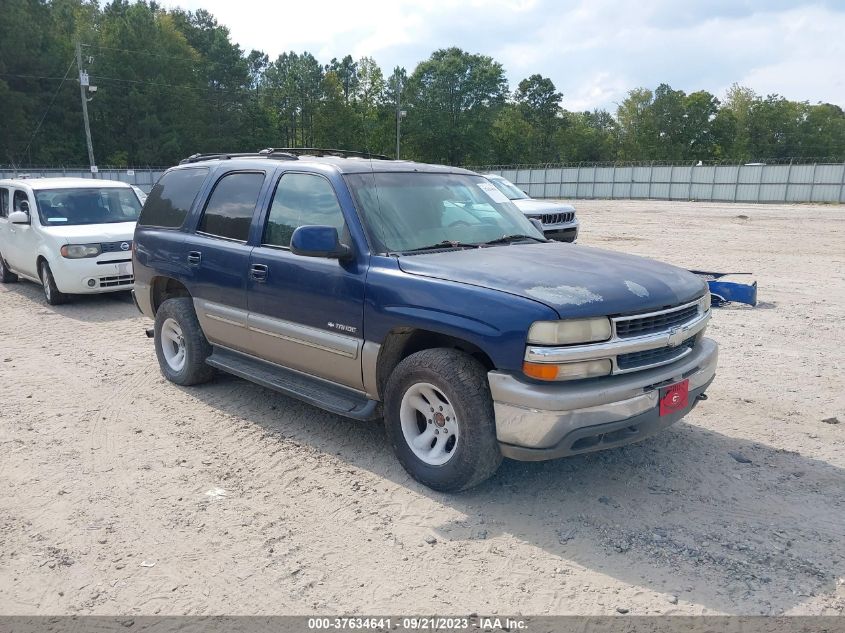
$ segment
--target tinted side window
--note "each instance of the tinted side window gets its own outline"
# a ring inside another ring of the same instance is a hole
[[[210,197],[199,226],[198,231],[208,234],[246,242],[255,208],[264,178],[264,173],[230,173],[221,178],[217,183]]]
[[[5,188],[0,188],[0,217],[7,217],[9,210],[9,190]]]
[[[26,192],[17,190],[14,192],[13,203],[13,211],[21,211],[21,202],[28,202],[28,197]]]
[[[345,225],[341,208],[331,184],[324,177],[310,174],[290,173],[282,176],[275,192],[263,238],[263,244],[288,247],[292,234],[296,228],[306,225],[324,225],[336,227],[341,236]]]
[[[144,226],[154,226],[166,228],[177,228],[182,226],[187,214],[209,171],[207,168],[185,168],[167,172],[152,189],[145,203],[137,224]]]

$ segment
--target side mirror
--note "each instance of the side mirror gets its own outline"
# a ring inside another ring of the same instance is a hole
[[[21,210],[17,211],[14,211],[7,216],[11,224],[30,224],[30,217],[28,213]]]
[[[290,245],[290,249],[293,254],[308,257],[319,257],[343,260],[352,255],[350,247],[344,244],[340,243],[336,227],[326,226],[309,225],[298,227],[292,234]]]
[[[534,227],[535,227],[542,235],[544,231],[542,221],[537,218],[529,218],[529,220]]]

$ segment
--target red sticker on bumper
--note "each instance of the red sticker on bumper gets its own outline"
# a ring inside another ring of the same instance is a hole
[[[659,416],[669,415],[687,408],[689,400],[689,379],[661,389],[659,393],[660,398],[659,403]]]

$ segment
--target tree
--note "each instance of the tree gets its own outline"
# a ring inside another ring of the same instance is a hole
[[[384,106],[386,83],[382,71],[373,58],[369,57],[362,57],[357,63],[358,74],[356,90],[356,106],[360,120],[360,131],[358,139],[358,146],[365,151],[384,151],[380,144],[378,131],[380,119],[380,111]]]
[[[409,116],[405,128],[418,157],[424,160],[450,164],[483,163],[492,157],[491,129],[496,115],[504,104],[507,91],[507,84],[502,66],[487,56],[468,53],[456,47],[435,51],[429,59],[419,64],[410,78],[407,91]]]
[[[620,134],[619,158],[632,161],[652,159],[655,148],[656,131],[651,111],[654,96],[651,90],[642,87],[629,91],[627,98],[618,107],[616,116],[619,124]]]
[[[661,161],[807,159],[845,160],[845,114],[840,105],[791,101],[777,95],[760,96],[748,87],[733,84],[721,102],[707,91],[684,92],[667,85],[631,90],[613,115],[603,110],[568,112],[561,108],[562,96],[550,78],[530,73],[510,94],[502,66],[491,58],[454,48],[436,50],[410,73],[398,66],[387,78],[372,58],[342,55],[324,64],[309,52],[285,52],[272,61],[263,51],[245,51],[233,42],[229,30],[205,10],[167,9],[155,0],[4,0],[0,31],[0,162],[79,165],[87,163],[74,50],[77,41],[82,42],[83,67],[99,90],[88,93],[94,152],[100,166],[167,165],[197,151],[246,151],[271,146],[330,145],[387,154],[395,152],[397,108],[409,111],[402,124],[402,157],[457,164],[617,161]]]
[[[523,118],[530,126],[530,146],[533,150],[532,160],[542,162],[556,159],[554,138],[560,123],[560,104],[563,94],[557,91],[552,80],[538,74],[534,74],[520,82],[514,95],[514,99]]]

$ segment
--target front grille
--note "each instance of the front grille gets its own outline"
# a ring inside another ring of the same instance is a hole
[[[99,283],[100,287],[112,287],[126,285],[130,285],[134,283],[134,275],[121,275],[119,276],[115,276],[99,277]]]
[[[563,212],[559,213],[543,214],[541,220],[544,225],[551,225],[570,222],[575,218],[575,212]]]
[[[102,253],[121,252],[130,252],[132,244],[132,240],[125,240],[125,241],[102,243],[100,244]],[[123,243],[127,245],[127,249],[122,247]]]
[[[617,365],[620,370],[629,370],[656,364],[664,364],[669,362],[686,354],[688,350],[694,347],[695,343],[695,337],[693,336],[686,340],[678,346],[673,348],[665,347],[630,353],[617,356]]]
[[[665,331],[689,321],[696,317],[699,309],[698,304],[694,303],[685,307],[638,318],[619,320],[615,322],[617,338],[627,338]]]

